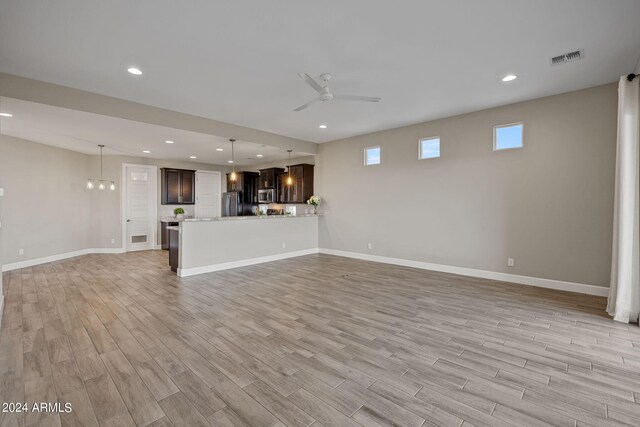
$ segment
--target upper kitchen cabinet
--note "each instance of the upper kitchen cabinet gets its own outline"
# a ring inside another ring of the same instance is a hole
[[[191,170],[161,168],[161,204],[166,205],[195,204],[195,171]]]
[[[260,169],[260,176],[259,189],[269,189],[277,187],[277,179],[278,175],[284,172],[284,168],[270,168],[266,169]]]
[[[305,203],[314,193],[314,165],[308,164],[299,164],[290,166],[290,172],[284,172],[278,175],[278,203]],[[291,184],[287,183],[289,175],[291,175]]]
[[[231,180],[231,173],[227,173],[226,175],[227,179],[227,192],[242,191],[243,191],[244,179],[244,177],[243,172],[236,172],[236,179],[235,181]]]
[[[231,173],[227,173],[227,192],[243,192],[243,203],[257,204],[259,178],[259,174],[256,172],[250,172],[242,171],[240,172],[236,172],[236,181],[231,181]]]

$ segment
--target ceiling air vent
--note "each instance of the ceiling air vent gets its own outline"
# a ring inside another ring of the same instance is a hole
[[[584,49],[575,51],[556,56],[551,58],[551,65],[557,65],[578,60],[583,59],[584,57]]]

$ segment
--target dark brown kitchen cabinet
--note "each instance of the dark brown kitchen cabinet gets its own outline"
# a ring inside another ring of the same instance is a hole
[[[161,204],[166,205],[195,204],[195,171],[189,170],[161,168]]]
[[[244,179],[243,172],[236,172],[236,179],[235,181],[231,180],[231,173],[226,173],[227,179],[227,192],[242,191],[243,191],[243,187]]]
[[[305,203],[314,193],[314,165],[306,164],[299,164],[297,165],[292,165],[290,172],[284,172],[278,175],[278,203]],[[288,182],[289,175],[291,178],[291,183]]]
[[[243,203],[248,204],[257,204],[258,196],[259,174],[256,172],[251,172],[241,171],[236,173],[236,181],[231,181],[231,173],[227,173],[227,192],[242,192]]]
[[[171,227],[168,231],[169,236],[168,239],[169,263],[171,271],[176,272],[179,266],[179,242],[180,236],[179,229],[176,229],[176,227]]]
[[[285,171],[283,168],[271,168],[265,169],[260,170],[260,176],[259,189],[268,189],[277,187],[277,176]]]
[[[161,221],[161,247],[164,251],[169,249],[169,231],[166,227],[175,226],[179,226],[179,222],[173,222]]]

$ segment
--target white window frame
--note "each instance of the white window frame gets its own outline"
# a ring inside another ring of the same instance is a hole
[[[380,146],[369,146],[371,147],[366,147],[364,150],[364,165],[367,166],[374,166],[381,165],[382,161],[382,151]],[[368,164],[367,161],[367,151],[370,149],[374,149],[376,148],[380,150],[380,161],[377,163]]]
[[[425,160],[436,159],[441,157],[441,137],[439,136],[432,136],[428,137],[418,138],[418,159],[421,160]],[[439,143],[438,148],[438,156],[434,157],[422,157],[422,141],[435,140],[433,139],[437,139]]]
[[[524,132],[525,122],[515,122],[507,124],[499,125],[495,125],[493,128],[493,151],[506,151],[511,150],[520,149],[524,148]],[[519,147],[501,148],[497,148],[497,130],[500,128],[504,128],[509,127],[516,126],[518,125],[522,125],[522,145]]]

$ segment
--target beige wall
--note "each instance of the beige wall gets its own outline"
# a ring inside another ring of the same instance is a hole
[[[617,105],[616,84],[610,84],[593,88],[323,144],[316,162],[316,192],[324,198],[319,235],[320,247],[419,261],[603,286],[608,286],[610,268]],[[493,152],[493,126],[519,121],[525,122],[524,149]],[[441,159],[418,160],[417,139],[436,135],[441,137]],[[363,148],[377,145],[382,148],[382,165],[363,166]],[[515,258],[515,267],[507,267],[507,257]]]
[[[2,238],[1,244],[2,260],[5,264],[85,249],[89,247],[90,206],[90,195],[85,186],[89,171],[89,156],[3,135],[0,135],[0,186],[5,189],[2,211]],[[19,255],[20,248],[24,249],[24,255]]]
[[[3,279],[2,268],[3,262],[3,251],[2,247],[3,237],[3,229],[2,224],[3,216],[2,212],[3,208],[3,201],[4,197],[0,194],[0,327],[2,323],[2,315],[4,307],[4,302]],[[2,185],[2,181],[0,179],[0,189],[3,189]]]

